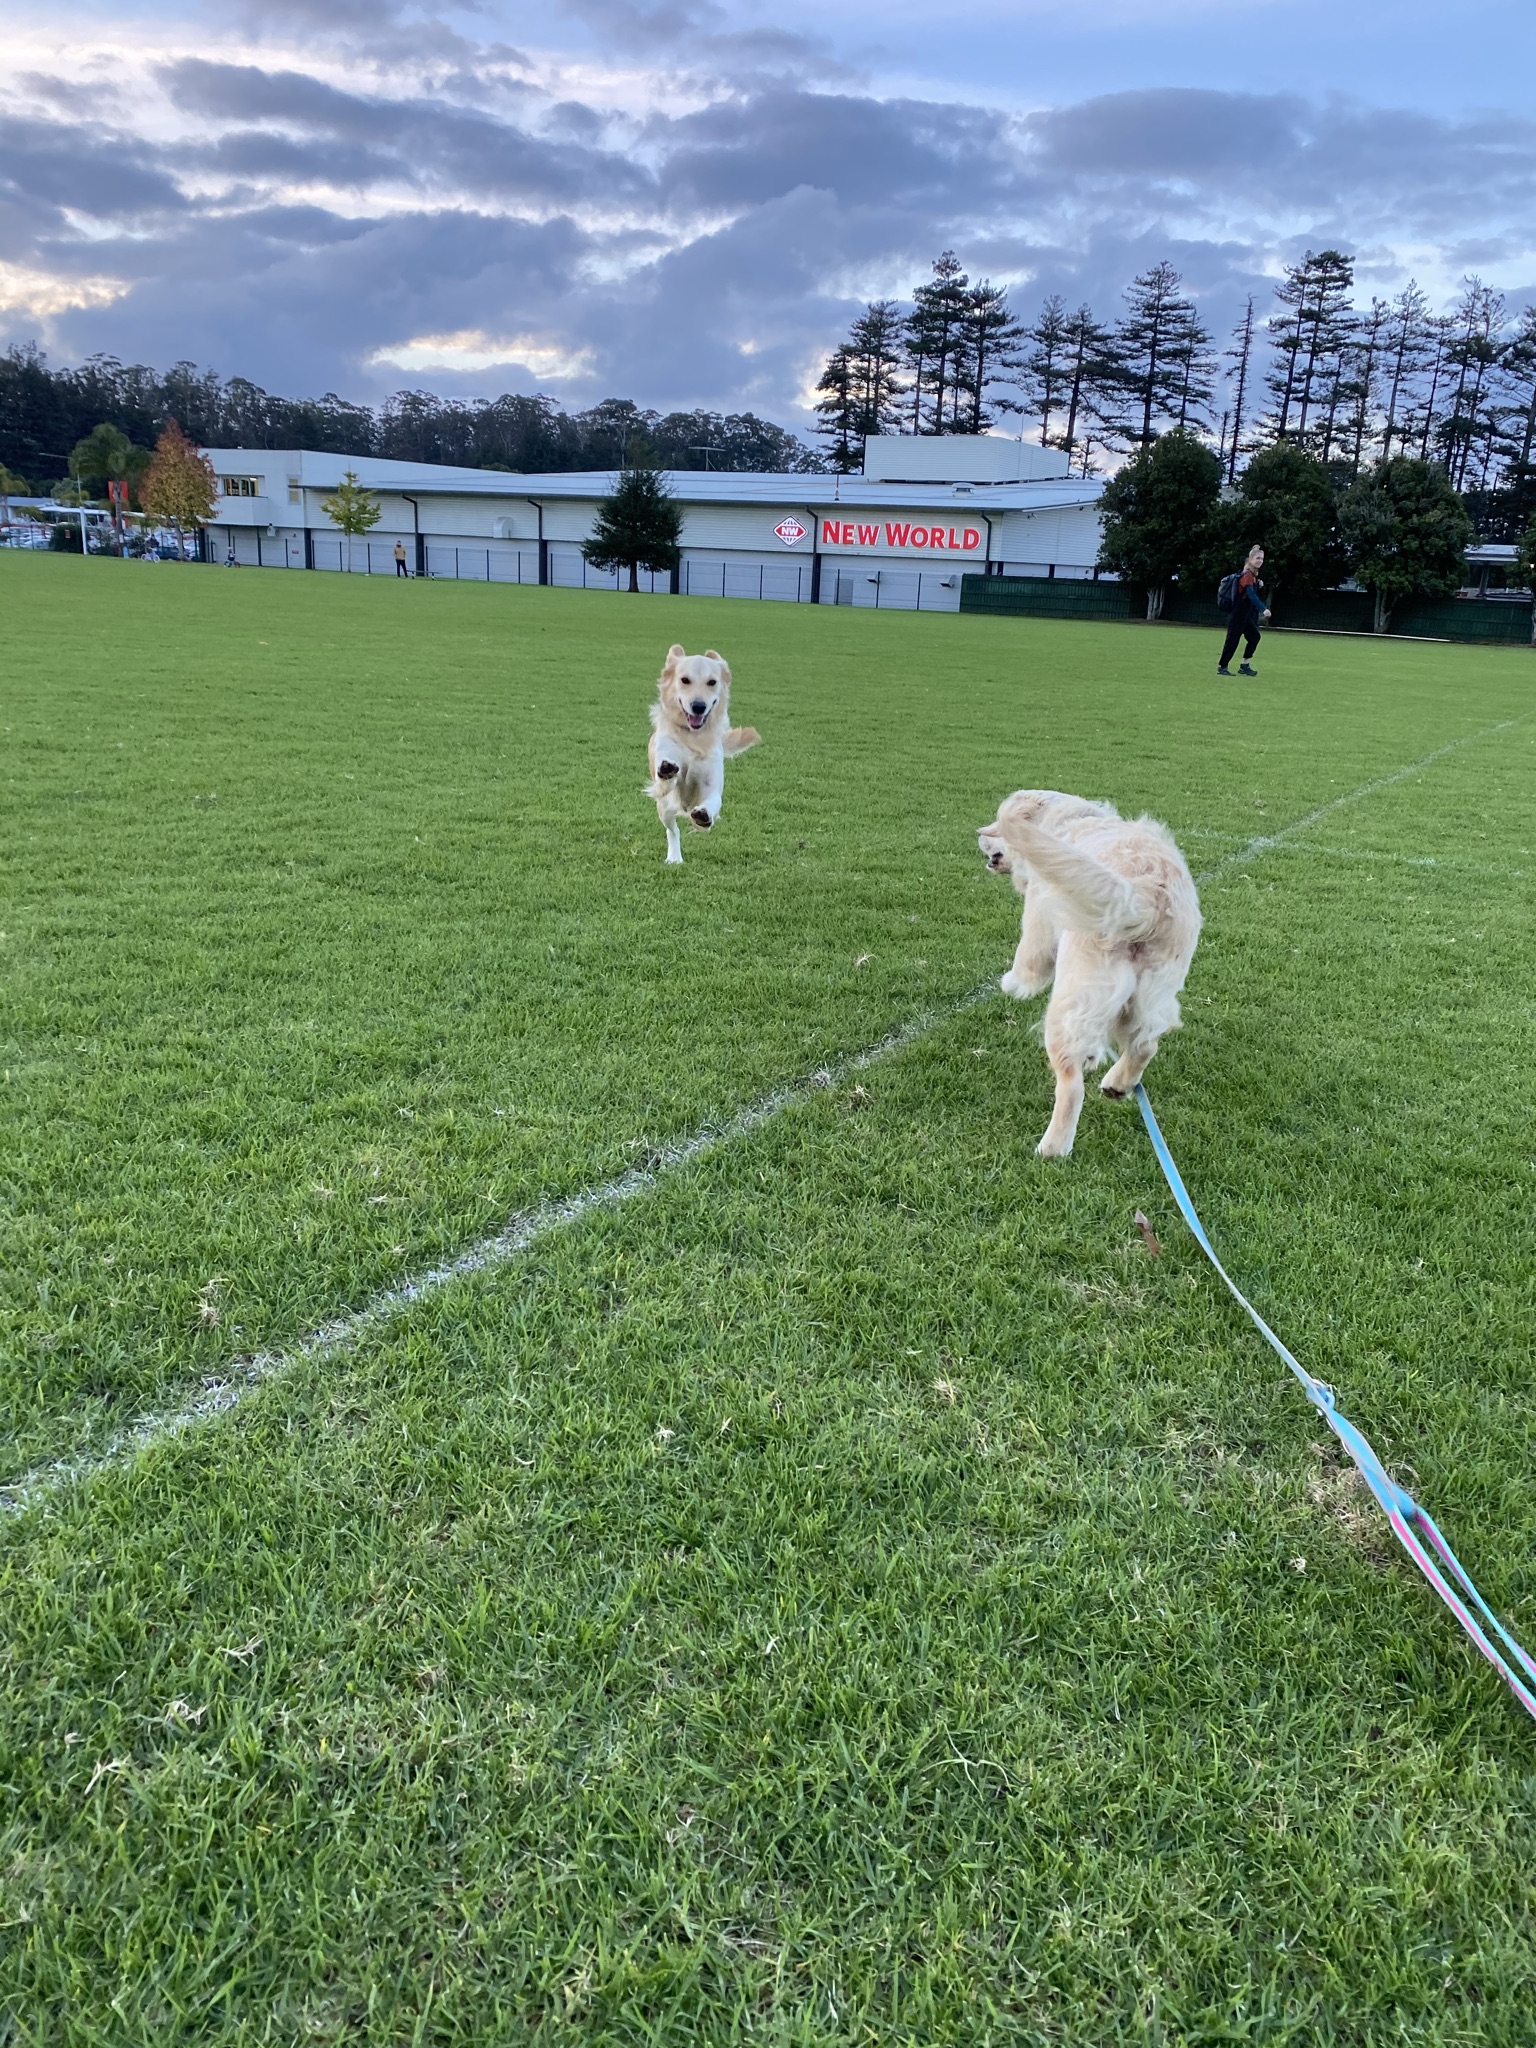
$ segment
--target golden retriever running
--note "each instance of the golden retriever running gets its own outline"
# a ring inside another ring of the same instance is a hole
[[[653,730],[649,745],[651,780],[644,793],[654,799],[667,842],[666,864],[682,864],[678,821],[686,814],[697,829],[709,830],[719,817],[723,796],[725,758],[743,753],[759,741],[759,733],[752,727],[732,728],[729,723],[730,669],[715,649],[690,657],[679,643],[670,647],[650,713]]]
[[[1195,886],[1184,858],[1164,826],[1147,817],[1127,822],[1110,805],[1055,792],[1024,790],[1009,796],[977,837],[992,869],[1009,872],[1024,901],[1021,937],[1011,969],[1001,979],[1002,990],[1022,1000],[1055,983],[1043,1024],[1046,1049],[1056,1080],[1054,1111],[1037,1151],[1048,1158],[1070,1154],[1084,1095],[1084,1076],[1114,1047],[1119,1055],[1100,1086],[1112,1098],[1130,1094],[1153,1057],[1162,1035],[1180,1024],[1178,997],[1195,950],[1202,922]]]

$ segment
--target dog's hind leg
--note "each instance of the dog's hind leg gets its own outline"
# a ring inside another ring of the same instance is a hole
[[[1057,985],[1045,1017],[1045,1047],[1057,1083],[1052,1118],[1036,1149],[1043,1157],[1064,1157],[1071,1153],[1084,1096],[1084,1073],[1101,1059],[1112,1027],[1135,991],[1135,974],[1128,962],[1106,961],[1090,942],[1070,933],[1065,936],[1058,960]]]
[[[1178,1027],[1180,1020],[1177,986],[1170,987],[1153,977],[1138,986],[1113,1034],[1120,1051],[1118,1058],[1099,1084],[1104,1095],[1117,1099],[1131,1094],[1158,1050],[1162,1034]]]

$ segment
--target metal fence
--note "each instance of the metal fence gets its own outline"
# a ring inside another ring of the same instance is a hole
[[[1146,589],[1126,582],[1084,583],[1045,578],[966,575],[959,605],[964,612],[1076,619],[1145,620]],[[1515,645],[1532,644],[1532,600],[1489,597],[1405,601],[1394,607],[1387,630],[1392,636]],[[1374,619],[1374,600],[1366,592],[1337,590],[1277,596],[1272,623],[1274,629],[1370,635]],[[1162,615],[1164,623],[1224,628],[1229,622],[1210,595],[1180,592],[1176,587],[1167,594]]]

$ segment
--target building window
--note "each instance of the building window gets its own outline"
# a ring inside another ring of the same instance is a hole
[[[290,503],[301,503],[303,497],[300,477],[288,477],[288,499]]]
[[[253,498],[261,495],[261,479],[247,476],[225,476],[220,479],[222,493],[228,497],[242,497]]]

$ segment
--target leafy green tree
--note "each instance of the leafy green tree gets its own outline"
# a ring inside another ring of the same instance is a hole
[[[654,573],[674,570],[680,558],[681,507],[666,489],[664,473],[647,463],[636,463],[622,471],[616,490],[601,502],[591,535],[582,548],[586,559],[592,566],[605,571],[628,570],[628,590],[638,592],[638,572],[641,566]]]
[[[1189,431],[1176,428],[1149,442],[1107,483],[1101,505],[1103,532],[1099,564],[1147,587],[1147,619],[1160,618],[1168,582],[1199,565],[1209,545],[1210,523],[1219,503],[1222,468],[1218,457]]]
[[[151,458],[147,450],[137,449],[126,434],[110,422],[99,422],[90,434],[77,442],[70,456],[69,469],[82,494],[97,498],[110,495],[114,543],[120,550],[122,542],[122,502],[117,490],[141,478]]]
[[[173,526],[178,535],[206,524],[212,517],[218,484],[210,462],[199,447],[183,433],[176,419],[170,420],[160,435],[139,492],[146,513]]]
[[[371,531],[381,517],[382,507],[376,495],[360,484],[355,472],[348,469],[332,497],[322,501],[322,509],[335,526],[347,537],[347,562],[349,572],[352,567],[352,543],[355,538]]]
[[[1458,587],[1465,574],[1465,553],[1476,537],[1463,505],[1441,465],[1400,455],[1383,461],[1351,486],[1340,503],[1339,522],[1350,573],[1375,595],[1374,631],[1386,632],[1394,606],[1407,597],[1447,595]]]
[[[1271,600],[1282,587],[1292,591],[1329,588],[1346,576],[1347,565],[1339,530],[1337,492],[1329,467],[1292,441],[1280,441],[1254,455],[1240,477],[1235,495],[1224,502],[1212,521],[1212,549],[1204,565],[1212,581],[1241,564],[1253,544],[1265,549],[1264,583]]]

